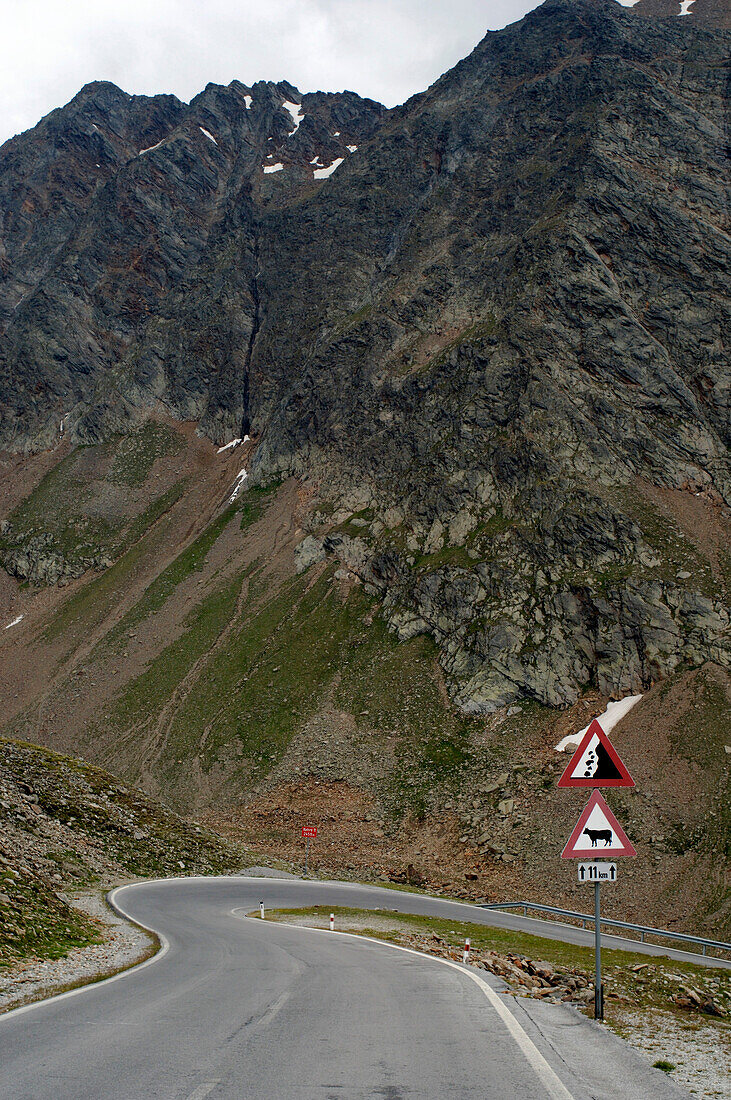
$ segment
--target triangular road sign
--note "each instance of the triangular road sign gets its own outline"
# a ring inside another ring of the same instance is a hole
[[[605,801],[599,791],[595,791],[581,815],[562,853],[562,858],[595,858],[607,856],[636,856],[636,851]]]
[[[628,771],[597,719],[591,722],[558,783],[558,787],[634,787],[635,784]]]

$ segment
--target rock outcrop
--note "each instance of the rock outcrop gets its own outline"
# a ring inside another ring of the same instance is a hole
[[[257,443],[249,483],[293,475],[310,483],[317,500],[309,534],[326,541],[302,547],[300,566],[334,552],[378,594],[390,624],[403,638],[427,631],[437,640],[455,699],[468,711],[492,710],[524,694],[556,706],[571,702],[589,682],[609,693],[637,690],[681,665],[729,661],[724,576],[690,534],[679,533],[645,488],[701,498],[720,525],[731,501],[726,296],[729,269],[727,168],[724,143],[729,35],[698,18],[649,19],[610,0],[549,0],[517,24],[486,36],[473,53],[423,93],[391,112],[352,93],[302,95],[289,84],[210,86],[186,107],[170,97],[132,98],[109,85],[89,86],[68,106],[2,148],[0,190],[12,195],[3,241],[6,278],[0,370],[0,444],[16,450],[50,447],[64,434],[80,443],[104,440],[159,404],[219,442],[248,432]],[[63,203],[52,202],[48,164],[62,179]]]

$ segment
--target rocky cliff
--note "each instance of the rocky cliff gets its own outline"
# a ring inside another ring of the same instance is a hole
[[[251,434],[250,485],[295,475],[311,503],[298,568],[330,555],[379,598],[386,621],[403,641],[427,633],[436,640],[452,697],[467,712],[489,712],[525,695],[555,707],[571,703],[591,684],[607,694],[635,691],[679,668],[728,659],[729,390],[724,335],[728,330],[728,189],[724,145],[729,35],[698,18],[649,19],[610,0],[549,0],[519,23],[486,36],[472,54],[423,93],[391,112],[352,93],[302,95],[289,84],[210,86],[187,106],[170,97],[131,97],[110,85],[94,85],[1,150],[2,240],[0,443],[14,453],[109,441],[152,412],[192,421],[216,443]],[[4,561],[17,576],[32,577],[42,533],[13,512],[3,533]],[[106,565],[90,548],[75,572],[54,558],[50,579]]]
[[[637,14],[650,18],[665,18],[692,17],[695,22],[711,27],[722,28],[727,30],[731,29],[731,11],[725,0],[638,0],[633,9]]]

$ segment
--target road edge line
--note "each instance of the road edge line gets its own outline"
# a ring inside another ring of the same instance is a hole
[[[481,977],[464,966],[447,959],[357,933],[337,932],[336,935],[361,942],[365,942],[415,955],[448,966],[470,978],[481,990],[497,1013],[552,1100],[575,1100],[550,1064],[500,997]],[[330,930],[280,921],[265,921],[260,924],[265,924],[331,935]],[[239,919],[260,919],[247,916],[240,907],[230,911]]]
[[[148,958],[123,969],[114,974],[96,981],[90,976],[90,980],[65,992],[44,997],[0,1014],[0,1028],[4,1020],[30,1011],[44,1005],[69,998],[86,992],[92,988],[98,988],[120,980],[161,960],[169,951],[170,943],[163,934],[147,926],[127,913],[116,899],[115,895],[140,883],[131,883],[116,888],[106,894],[106,900],[112,910],[129,923],[138,927],[153,937],[159,944],[158,950]]]

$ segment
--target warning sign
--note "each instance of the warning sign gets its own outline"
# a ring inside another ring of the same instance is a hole
[[[558,787],[635,787],[634,781],[598,721],[594,720],[589,726],[558,783]]]
[[[580,858],[584,859],[601,856],[636,856],[636,851],[600,793],[596,790],[592,795],[569,839],[562,853],[562,858]]]

